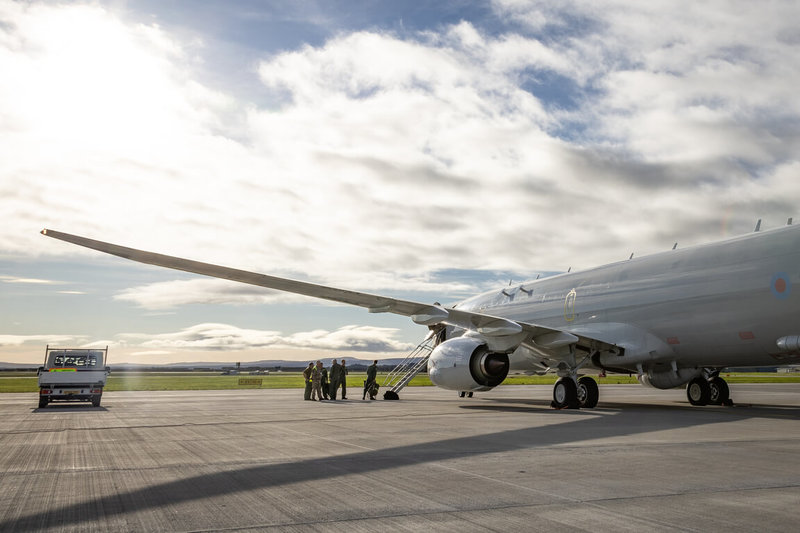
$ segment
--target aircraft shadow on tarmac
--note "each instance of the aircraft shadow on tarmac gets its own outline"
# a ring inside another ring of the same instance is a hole
[[[0,522],[0,531],[17,531],[79,524],[87,518],[86,509],[102,509],[106,517],[232,494],[302,482],[333,479],[343,475],[365,474],[450,460],[484,456],[484,455],[599,439],[686,428],[694,426],[730,422],[731,416],[709,416],[709,410],[687,409],[688,413],[671,406],[638,406],[614,411],[606,404],[603,409],[570,411],[578,416],[562,423],[441,440],[410,445],[261,466],[249,466],[152,485],[141,489],[109,495]],[[501,406],[482,406],[475,404],[465,408],[509,411],[530,410],[541,412],[541,407]],[[742,419],[765,416],[764,411],[742,410]],[[653,416],[655,411],[661,411],[665,416]],[[800,413],[800,409],[794,408],[794,414]],[[663,411],[672,411],[672,416]]]
[[[560,411],[584,415],[611,414],[622,410],[629,412],[643,411],[653,415],[672,413],[695,413],[731,415],[745,419],[754,418],[800,418],[800,407],[795,405],[757,404],[751,403],[735,404],[731,406],[692,406],[679,401],[674,404],[635,404],[619,402],[603,402],[593,409],[564,409]],[[553,409],[548,401],[535,399],[523,399],[515,400],[492,398],[482,398],[482,402],[460,405],[460,409],[480,411],[535,413],[542,413],[543,410],[552,411]],[[719,421],[730,421],[729,417]]]

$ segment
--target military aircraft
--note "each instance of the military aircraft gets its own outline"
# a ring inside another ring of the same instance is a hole
[[[787,226],[769,231],[759,231],[734,238],[635,258],[578,272],[570,272],[480,294],[449,306],[398,299],[266,275],[130,248],[46,229],[41,234],[135,261],[363,307],[372,313],[393,313],[410,317],[413,322],[428,327],[435,343],[427,363],[429,376],[434,385],[463,394],[489,390],[501,384],[511,370],[540,374],[555,372],[559,377],[552,392],[554,408],[594,408],[600,396],[596,380],[586,374],[611,373],[636,374],[642,384],[664,389],[686,386],[688,400],[692,405],[730,404],[729,388],[719,371],[727,367],[772,366],[800,361],[800,295],[791,293],[800,276],[800,227],[791,225],[791,218]]]

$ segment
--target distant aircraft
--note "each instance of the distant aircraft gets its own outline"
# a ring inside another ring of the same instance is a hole
[[[415,323],[429,327],[437,342],[427,362],[429,378],[436,386],[461,392],[486,391],[501,384],[511,370],[540,374],[553,372],[560,376],[553,389],[553,407],[595,408],[599,397],[597,382],[586,373],[636,373],[641,383],[663,390],[685,385],[691,405],[730,404],[729,386],[719,374],[726,367],[772,366],[800,362],[800,294],[791,294],[800,274],[800,227],[789,225],[780,229],[761,231],[717,242],[658,253],[577,272],[570,272],[477,295],[451,306],[403,300],[255,273],[129,248],[46,229],[44,235],[139,262],[365,307],[372,313],[388,312],[410,317]]]

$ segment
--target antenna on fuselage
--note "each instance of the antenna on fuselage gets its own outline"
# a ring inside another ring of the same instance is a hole
[[[759,232],[760,230],[762,219],[758,219],[757,223],[755,227],[754,232]]]
[[[792,225],[792,221],[793,221],[792,217],[789,217],[787,221],[787,224],[785,225],[789,226]]]
[[[633,257],[634,255],[634,253],[631,253],[630,257],[629,258],[630,261]]]
[[[571,265],[568,269],[567,273],[570,273],[571,271]]]
[[[678,243],[676,242],[675,242],[673,247],[672,250],[675,250],[677,247]]]

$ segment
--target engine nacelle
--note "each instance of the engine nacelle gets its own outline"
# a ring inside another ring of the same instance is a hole
[[[490,352],[484,341],[471,337],[457,337],[443,342],[434,349],[428,361],[428,372],[431,382],[437,386],[450,390],[463,391],[487,391],[498,385],[507,377],[510,365],[508,354]]]
[[[672,389],[684,385],[702,373],[701,369],[689,368],[683,368],[675,370],[671,369],[659,370],[651,369],[645,374],[638,376],[639,383],[659,389]]]

